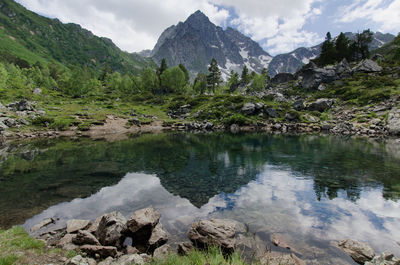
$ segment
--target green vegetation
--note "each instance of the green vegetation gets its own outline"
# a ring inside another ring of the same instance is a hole
[[[170,254],[165,258],[161,260],[155,260],[150,263],[152,265],[202,265],[206,264],[213,265],[243,265],[248,264],[241,257],[239,253],[235,252],[231,256],[227,257],[217,248],[212,248],[207,251],[203,251],[197,250],[191,251],[187,256],[183,256],[176,254]],[[256,262],[251,264],[257,264]]]

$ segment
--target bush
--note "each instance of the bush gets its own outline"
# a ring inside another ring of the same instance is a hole
[[[244,116],[241,114],[235,114],[231,116],[226,118],[223,120],[223,124],[229,126],[233,124],[241,125],[245,125],[250,123],[249,119]]]
[[[53,123],[50,126],[50,128],[62,131],[68,130],[69,128],[72,124],[71,120],[67,119],[55,119]]]
[[[40,117],[36,117],[36,118],[32,120],[32,124],[38,126],[42,126],[47,127],[53,123],[54,123],[54,118],[46,116],[41,117],[40,115]]]

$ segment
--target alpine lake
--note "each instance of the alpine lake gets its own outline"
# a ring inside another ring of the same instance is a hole
[[[185,241],[191,223],[200,219],[227,218],[244,223],[255,236],[266,243],[270,250],[286,252],[270,242],[271,235],[278,234],[285,239],[299,257],[311,264],[355,264],[349,256],[336,247],[336,242],[348,238],[370,244],[378,254],[388,250],[400,257],[400,148],[400,143],[393,144],[396,140],[379,141],[332,136],[244,134],[213,133],[209,134],[163,133],[155,134],[134,135],[125,140],[110,142],[85,138],[71,139],[48,139],[9,143],[0,149],[0,227],[8,228],[14,225],[21,225],[27,229],[47,218],[60,218],[56,226],[63,226],[68,219],[94,219],[102,214],[113,211],[119,211],[128,217],[136,210],[152,206],[161,213],[161,222],[170,235],[169,242]]]

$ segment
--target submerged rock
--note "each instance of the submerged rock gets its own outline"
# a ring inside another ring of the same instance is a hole
[[[400,259],[395,257],[392,253],[388,252],[384,252],[384,253],[378,256],[376,256],[370,261],[365,263],[365,265],[400,265]]]
[[[196,247],[205,248],[209,246],[216,246],[221,247],[222,250],[229,253],[234,251],[235,245],[236,222],[226,219],[213,219],[209,220],[202,220],[196,223],[193,223],[191,228],[188,234],[189,239],[193,242]]]
[[[355,241],[350,239],[346,239],[347,240],[339,241],[338,245],[342,250],[350,255],[353,260],[360,264],[363,264],[368,261],[371,261],[375,255],[374,251],[369,245]]]
[[[55,223],[55,220],[53,218],[49,218],[47,219],[46,219],[35,225],[29,230],[33,233],[34,233],[41,229],[42,228]]]

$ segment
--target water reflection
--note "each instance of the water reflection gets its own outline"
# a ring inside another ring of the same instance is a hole
[[[8,214],[0,216],[0,225],[5,227],[26,222],[27,227],[46,217],[59,217],[63,221],[72,218],[94,218],[105,212],[118,210],[127,215],[138,209],[152,205],[163,213],[162,221],[176,240],[184,237],[189,225],[194,219],[212,216],[232,218],[247,223],[266,240],[271,233],[281,233],[296,245],[297,251],[310,261],[314,258],[335,264],[334,257],[342,257],[329,242],[349,237],[368,242],[378,251],[390,250],[400,255],[399,248],[394,242],[400,240],[399,227],[400,222],[399,199],[400,191],[400,158],[395,144],[387,145],[371,141],[333,137],[298,136],[275,136],[251,134],[241,135],[216,134],[206,135],[176,134],[146,135],[115,143],[83,139],[75,140],[36,141],[23,144],[12,144],[0,150],[0,210]]]

